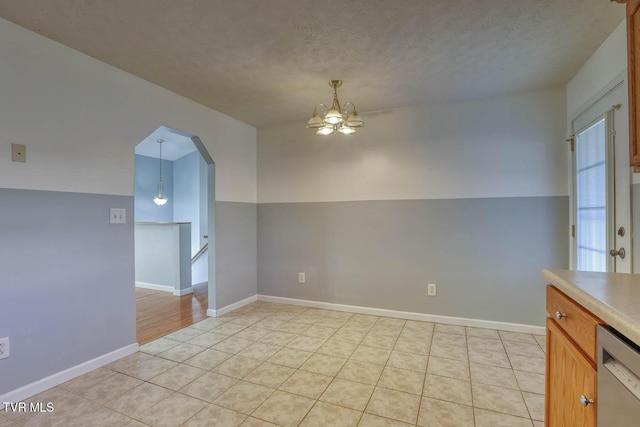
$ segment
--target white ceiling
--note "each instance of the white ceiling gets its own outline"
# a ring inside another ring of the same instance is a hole
[[[339,93],[342,102],[354,101],[361,113],[410,105],[493,96],[566,83],[624,17],[624,6],[607,0],[387,0],[314,1],[306,0],[56,0],[0,0],[0,17],[257,127],[295,121],[305,121],[319,102],[329,103],[333,97],[327,81],[341,78],[345,83]]]
[[[161,126],[149,135],[135,147],[135,154],[157,158],[159,157],[159,147],[158,140],[163,140],[162,147],[162,158],[167,160],[174,161],[186,155],[196,151],[196,147],[188,135],[182,133],[166,127]]]

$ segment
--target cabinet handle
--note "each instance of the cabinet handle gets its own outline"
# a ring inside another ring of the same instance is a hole
[[[580,403],[585,407],[592,403],[592,405],[595,403],[593,399],[589,399],[585,396],[584,395],[580,396]]]
[[[562,313],[558,311],[559,312],[556,312],[555,316],[557,320],[561,320],[562,318],[566,318],[567,316],[567,314],[566,313]]]

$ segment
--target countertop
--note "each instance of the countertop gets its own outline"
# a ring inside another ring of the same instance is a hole
[[[601,273],[564,270],[543,270],[542,275],[545,279],[571,298],[635,343],[640,345],[640,274],[610,273]]]

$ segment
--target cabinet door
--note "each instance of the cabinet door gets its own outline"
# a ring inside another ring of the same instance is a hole
[[[552,427],[595,427],[597,418],[596,409],[596,370],[570,339],[552,319],[547,319],[547,355],[546,410],[545,426]],[[595,403],[588,403],[585,407],[580,399],[584,395],[588,400],[593,399]]]
[[[629,95],[630,161],[631,166],[634,166],[634,172],[640,172],[640,97],[638,92],[640,89],[640,57],[637,52],[640,47],[640,0],[627,0],[627,19],[628,81]]]

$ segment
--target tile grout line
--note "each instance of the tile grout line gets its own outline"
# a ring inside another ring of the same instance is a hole
[[[473,391],[474,389],[474,383],[472,379],[471,372],[471,361],[469,355],[469,342],[467,333],[468,331],[467,327],[465,327],[465,334],[467,350],[468,359],[467,360],[467,366],[469,374],[470,385],[471,399],[472,406],[473,422],[473,427],[477,427],[476,407],[475,404]]]
[[[435,324],[433,324],[432,332],[431,334],[431,338],[429,341],[429,351],[427,357],[427,363],[423,377],[423,385],[420,398],[420,403],[418,412],[418,416],[416,422],[416,427],[419,421],[421,412],[422,410],[422,406],[424,398],[424,389],[426,385],[426,378],[428,374],[429,365],[431,362],[431,351],[435,334]]]

